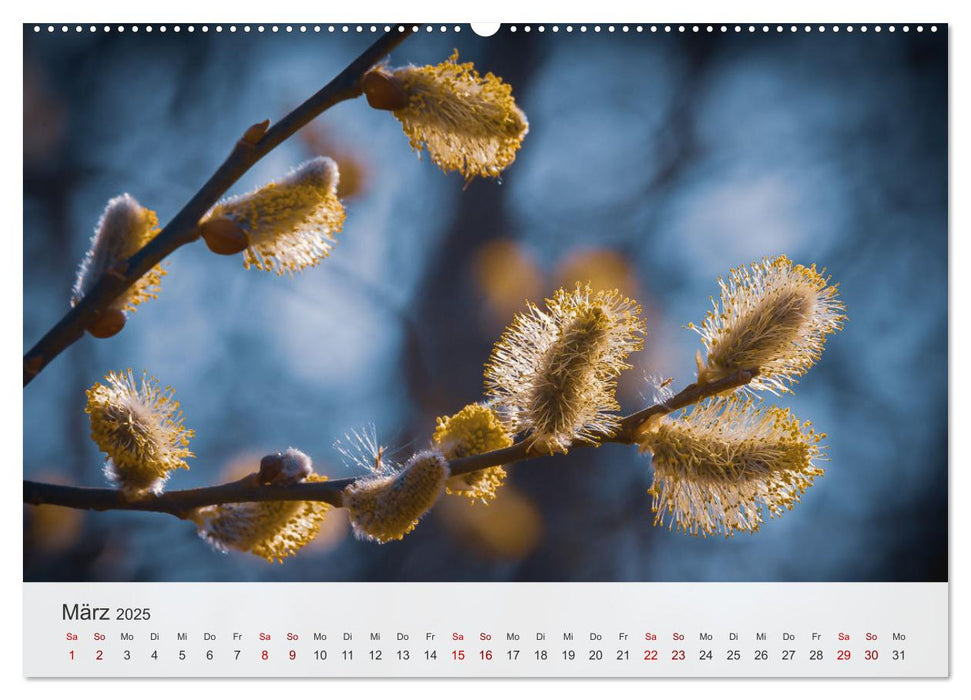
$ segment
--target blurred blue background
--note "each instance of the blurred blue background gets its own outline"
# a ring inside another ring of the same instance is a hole
[[[30,478],[103,486],[102,456],[88,437],[84,390],[110,370],[145,369],[176,389],[188,426],[196,430],[190,471],[174,475],[168,489],[216,483],[253,470],[261,455],[294,445],[313,456],[319,472],[350,475],[332,444],[349,431],[374,423],[380,440],[403,453],[426,445],[437,417],[481,398],[481,370],[495,338],[523,302],[580,279],[623,290],[643,302],[650,338],[618,391],[628,412],[653,398],[647,375],[674,377],[676,388],[691,382],[698,339],[683,324],[700,321],[728,268],[777,253],[826,267],[840,286],[850,320],[792,396],[778,400],[830,436],[828,470],[794,510],[752,535],[700,540],[651,526],[649,460],[615,444],[518,465],[500,498],[488,508],[447,497],[405,541],[382,546],[354,541],[342,513],[334,513],[319,540],[283,565],[210,550],[187,522],[163,515],[25,508],[25,580],[549,580],[849,581],[947,580],[947,36],[943,32],[713,34],[508,31],[484,40],[463,26],[461,33],[421,33],[394,50],[391,63],[438,63],[457,47],[462,58],[505,78],[530,121],[530,134],[502,180],[464,183],[414,156],[395,119],[357,99],[332,109],[258,164],[233,191],[245,191],[322,152],[339,161],[348,220],[332,258],[293,279],[242,269],[241,259],[214,256],[199,242],[171,255],[159,300],[142,305],[119,336],[103,342],[86,337],[58,358],[24,393],[24,474]],[[67,309],[76,267],[107,199],[127,191],[167,222],[214,170],[246,127],[265,118],[276,119],[322,86],[375,38],[368,33],[186,32],[36,33],[26,26],[24,89],[24,343],[29,348]]]

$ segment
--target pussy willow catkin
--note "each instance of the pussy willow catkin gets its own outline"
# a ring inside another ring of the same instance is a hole
[[[219,551],[235,550],[249,552],[270,562],[281,562],[285,558],[293,555],[312,541],[318,534],[330,506],[321,501],[268,501],[264,502],[225,504],[198,509],[192,517],[199,526],[199,535]],[[326,477],[313,473],[311,459],[296,448],[291,448],[278,456],[281,468],[270,483],[287,484],[326,481]]]
[[[337,194],[339,175],[336,163],[327,157],[317,157],[302,164],[281,180],[269,183],[249,193],[225,199],[212,208],[203,223],[203,229],[222,219],[226,219],[238,225],[248,237],[249,245],[244,251],[244,266],[275,272],[280,275],[315,266],[328,256],[343,225],[345,213]]]
[[[468,180],[477,177],[497,177],[513,162],[524,138],[528,132],[528,121],[513,99],[511,86],[491,73],[481,76],[471,63],[459,63],[457,50],[449,59],[437,65],[407,66],[395,69],[377,68],[366,77],[363,84],[366,96],[373,107],[393,110],[416,152],[426,148],[434,163],[446,172],[458,171]]]
[[[610,434],[618,426],[618,417],[611,412],[619,408],[615,395],[616,379],[620,372],[630,367],[626,360],[631,352],[641,349],[646,331],[639,305],[615,290],[594,292],[587,286],[577,285],[571,292],[561,288],[546,303],[545,311],[530,303],[527,312],[517,315],[495,347],[485,370],[486,391],[509,422],[512,432],[529,430],[534,449],[545,452],[566,451],[573,441],[597,442],[604,434]]]
[[[649,492],[653,497],[655,523],[696,535],[723,534],[730,537],[737,531],[757,531],[763,521],[763,507],[774,517],[793,507],[801,495],[824,472],[817,464],[821,457],[820,440],[825,436],[814,432],[808,422],[802,423],[784,409],[763,406],[751,400],[733,397],[709,399],[678,418],[665,417],[641,435],[640,448],[653,454],[654,481]]]
[[[130,194],[123,194],[109,200],[97,226],[89,248],[79,268],[72,295],[72,304],[76,305],[97,281],[115,265],[128,259],[153,239],[159,232],[157,213],[142,206]],[[160,265],[155,265],[109,305],[109,309],[120,311],[125,313],[133,311],[143,301],[156,298],[160,288],[161,278],[165,273]]]
[[[122,373],[108,372],[103,383],[97,383],[88,390],[86,412],[89,416],[92,439],[107,456],[105,475],[129,497],[138,497],[150,492],[160,493],[171,472],[177,469],[188,469],[185,459],[194,455],[187,447],[194,431],[184,428],[182,415],[171,388],[161,388],[155,378],[144,375],[139,383],[130,369]]]
[[[818,361],[824,347],[826,336],[842,328],[844,307],[837,295],[839,289],[813,267],[795,265],[784,255],[731,270],[727,280],[719,279],[721,291],[720,302],[707,315],[701,328],[689,325],[701,335],[707,351],[707,358],[698,357],[698,382],[703,383],[717,381],[739,370],[759,369],[759,373],[749,385],[754,389],[765,389],[777,393],[789,391],[789,385]]]
[[[420,519],[437,501],[442,494],[449,475],[448,465],[442,453],[436,450],[427,450],[414,455],[400,471],[383,476],[377,475],[359,480],[344,490],[343,502],[348,511],[353,530],[360,538],[382,543],[401,539],[416,527]]]
[[[489,407],[479,404],[470,404],[453,416],[438,418],[433,440],[434,445],[450,460],[488,452],[510,446],[513,440],[496,412]],[[496,490],[504,483],[506,472],[502,465],[451,477],[447,482],[446,493],[463,495],[474,501],[486,503],[496,498]]]

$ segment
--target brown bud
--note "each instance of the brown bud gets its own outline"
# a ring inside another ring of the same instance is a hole
[[[43,365],[43,357],[39,355],[35,355],[24,360],[23,369],[23,375],[25,384],[31,379],[39,373]]]
[[[260,469],[257,479],[258,483],[263,484],[268,484],[273,483],[283,470],[284,464],[282,455],[279,453],[264,456],[261,460]]]
[[[212,252],[222,255],[233,255],[246,249],[249,245],[249,238],[245,231],[235,222],[224,217],[210,219],[202,223],[199,228],[200,234],[204,239],[208,247]]]
[[[253,125],[248,128],[241,139],[245,143],[252,145],[256,145],[262,138],[269,126],[269,119]]]
[[[373,108],[392,111],[402,109],[408,106],[409,98],[399,81],[392,75],[381,68],[374,68],[363,76],[361,85],[369,105]]]
[[[98,314],[87,326],[87,331],[93,336],[97,338],[108,338],[114,336],[122,330],[126,322],[126,316],[124,312],[118,309],[110,308]]]

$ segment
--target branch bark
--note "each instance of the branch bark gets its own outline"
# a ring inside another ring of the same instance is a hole
[[[198,222],[230,187],[258,161],[312,120],[332,106],[361,94],[360,80],[364,74],[413,32],[411,26],[402,31],[393,30],[384,34],[328,84],[270,128],[266,122],[250,127],[218,169],[201,188],[152,241],[129,259],[120,274],[107,274],[101,277],[80,302],[66,313],[23,357],[23,383],[25,387],[56,357],[84,335],[85,330],[95,316],[149,270],[178,248],[196,240]]]
[[[167,492],[137,500],[126,500],[117,489],[79,487],[24,481],[24,503],[35,505],[47,504],[87,510],[124,510],[166,513],[187,519],[192,510],[200,507],[230,503],[276,501],[322,501],[339,508],[343,505],[342,491],[357,480],[352,478],[288,485],[260,485],[252,475],[235,482],[207,487]],[[656,403],[623,418],[615,434],[603,437],[603,442],[635,444],[638,429],[648,420],[689,406],[701,400],[748,384],[758,373],[757,369],[739,371],[729,377],[707,384],[691,384],[667,401]],[[528,438],[502,449],[449,461],[451,475],[464,474],[496,466],[504,466],[542,456],[530,450],[530,444]],[[593,446],[588,443],[573,443],[573,449]]]

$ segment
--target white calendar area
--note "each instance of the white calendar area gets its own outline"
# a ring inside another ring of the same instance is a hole
[[[714,677],[744,676],[939,677],[948,675],[948,585],[944,583],[775,584],[767,583],[557,583],[207,583],[79,584],[25,583],[24,587],[25,675],[30,677],[81,676],[353,677],[357,676]]]

